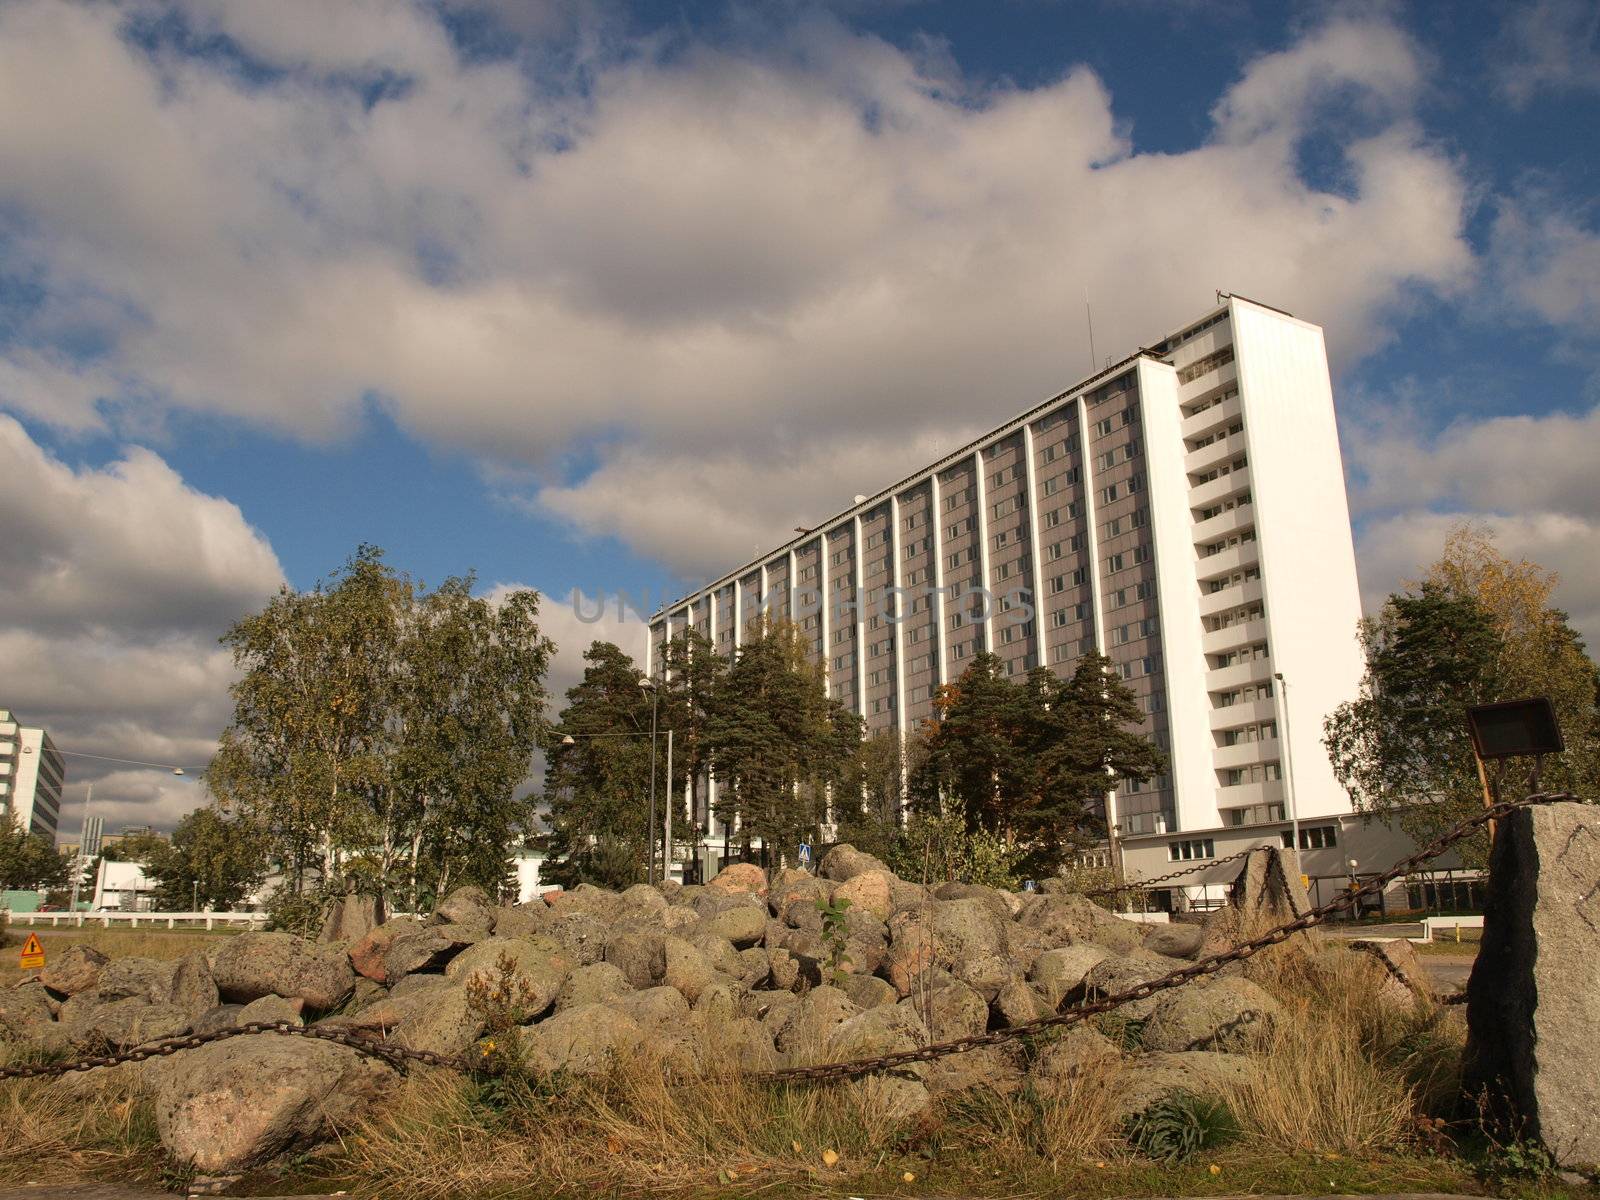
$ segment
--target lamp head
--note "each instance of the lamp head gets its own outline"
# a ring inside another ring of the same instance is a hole
[[[576,743],[574,738],[569,734],[563,736],[560,744],[564,746],[574,746]]]

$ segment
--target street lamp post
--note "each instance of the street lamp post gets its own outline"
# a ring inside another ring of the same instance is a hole
[[[1282,748],[1282,772],[1287,813],[1291,824],[1291,845],[1294,855],[1294,861],[1298,869],[1300,862],[1300,842],[1299,825],[1293,787],[1292,753],[1289,736],[1288,685],[1283,674],[1279,672],[1273,676],[1278,685],[1276,690],[1278,703],[1280,744]]]
[[[1353,895],[1359,886],[1356,873],[1359,863],[1352,857],[1347,860],[1347,866],[1349,874],[1350,889]],[[1360,915],[1359,902],[1352,904],[1351,913],[1351,919],[1358,919]]]
[[[647,880],[650,885],[656,884],[656,748],[658,701],[658,688],[654,681],[646,677],[640,679],[639,686],[651,697],[651,720],[650,739],[651,761],[649,792],[649,830]]]

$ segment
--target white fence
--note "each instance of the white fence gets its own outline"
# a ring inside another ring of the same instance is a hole
[[[136,928],[140,926],[174,929],[180,926],[211,930],[219,926],[243,926],[252,930],[265,928],[269,916],[263,912],[126,912],[104,911],[11,913],[9,917],[11,925],[60,927],[81,927],[98,924],[108,929],[114,924]]]
[[[1482,930],[1484,926],[1484,918],[1482,914],[1430,917],[1421,920],[1424,932],[1422,937],[1410,940],[1431,944],[1435,939],[1435,933],[1440,930],[1453,930],[1455,941],[1460,942],[1460,930],[1464,928]]]

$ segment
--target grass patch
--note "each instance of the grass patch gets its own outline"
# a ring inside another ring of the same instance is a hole
[[[86,1178],[111,1178],[153,1181],[160,1179],[160,1151],[150,1101],[135,1088],[126,1072],[103,1071],[60,1080],[14,1080],[0,1084],[0,1183],[65,1182]],[[15,1046],[0,1043],[0,1066],[37,1059]]]
[[[86,927],[51,931],[47,928],[38,930],[47,962],[73,945],[86,945],[112,958],[137,957],[161,960],[176,960],[214,945],[217,939],[234,935],[236,931],[122,929]],[[18,969],[8,947],[8,957],[0,967],[0,986],[10,986],[35,972]],[[25,927],[12,926],[13,942],[25,936]]]

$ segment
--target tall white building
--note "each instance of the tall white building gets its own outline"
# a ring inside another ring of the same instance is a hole
[[[866,718],[869,730],[912,729],[931,712],[931,696],[987,648],[1017,674],[1041,663],[1066,673],[1090,649],[1106,654],[1135,693],[1171,763],[1165,777],[1111,798],[1111,816],[1130,850],[1142,843],[1162,858],[1213,857],[1204,838],[1186,854],[1179,833],[1234,830],[1275,842],[1285,825],[1291,770],[1294,807],[1302,819],[1347,814],[1350,801],[1333,777],[1320,737],[1325,714],[1356,693],[1363,666],[1355,634],[1361,606],[1322,329],[1263,304],[1232,296],[1210,313],[659,611],[651,620],[650,667],[658,670],[663,640],[692,625],[730,654],[765,611],[798,623],[826,665],[832,693]]]
[[[21,726],[10,711],[0,709],[0,806],[17,826],[26,830],[43,833],[55,841],[64,782],[64,761],[45,730]]]

